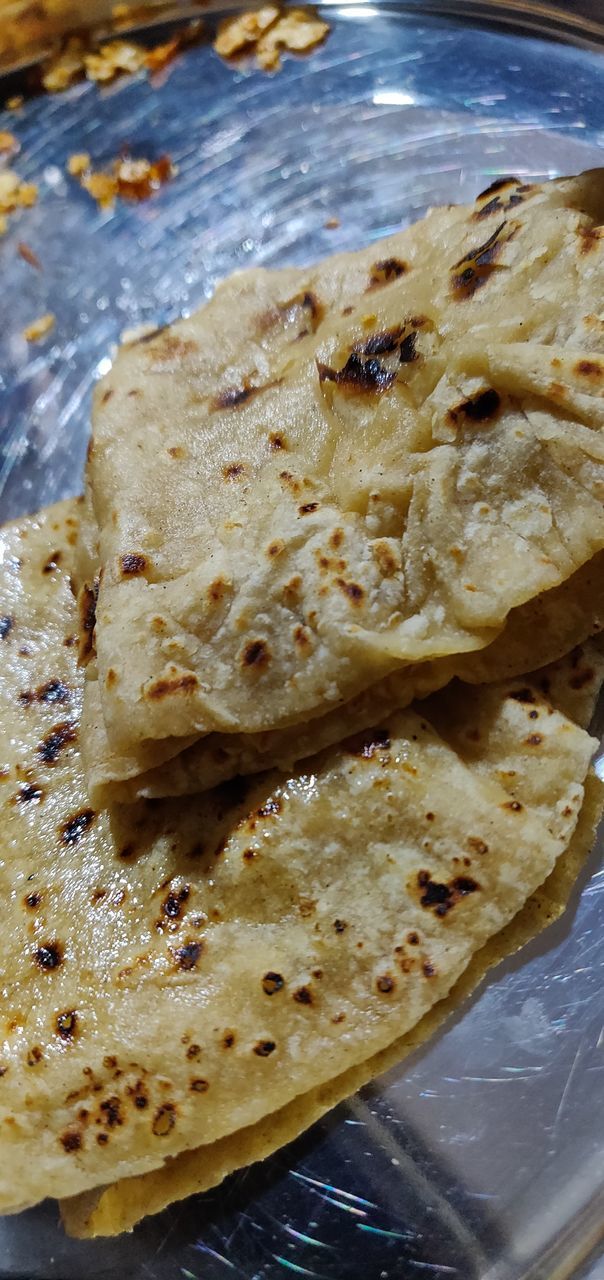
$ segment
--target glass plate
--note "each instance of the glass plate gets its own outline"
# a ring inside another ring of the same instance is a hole
[[[418,6],[329,6],[332,35],[307,61],[288,59],[277,77],[224,66],[206,45],[192,48],[168,70],[159,89],[140,78],[109,87],[78,85],[66,95],[38,97],[0,122],[20,138],[17,171],[40,186],[39,204],[15,217],[0,244],[1,516],[6,520],[80,489],[92,383],[105,370],[123,328],[167,321],[199,305],[222,275],[244,265],[300,263],[338,249],[352,249],[419,217],[430,204],[470,199],[495,178],[511,172],[531,181],[601,163],[604,137],[604,61],[597,51],[519,34],[520,6],[514,6],[515,31],[470,19],[463,21],[418,13]],[[262,1166],[235,1174],[222,1188],[174,1207],[122,1239],[82,1244],[64,1238],[54,1202],[0,1223],[1,1280],[221,1280],[229,1276],[275,1280],[289,1274],[328,1280],[566,1280],[591,1265],[590,1280],[603,1280],[604,1266],[594,1259],[604,1214],[604,1020],[601,997],[604,878],[595,853],[562,920],[500,968],[424,1050],[356,1097]],[[109,162],[124,144],[143,156],[169,152],[179,175],[148,202],[101,213],[64,169],[70,152],[90,151],[96,167]],[[27,346],[22,328],[49,310],[57,325],[44,345]],[[43,270],[35,270],[17,254],[20,240],[38,254]],[[547,29],[547,5],[529,8]]]

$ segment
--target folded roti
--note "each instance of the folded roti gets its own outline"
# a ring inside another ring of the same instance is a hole
[[[594,742],[587,733],[549,705],[534,686],[529,700],[508,684],[482,720],[479,703],[469,711],[465,735],[488,733],[480,762],[458,747],[462,725],[443,711],[437,731],[419,709],[395,713],[373,730],[325,752],[291,775],[267,774],[245,790],[232,784],[182,804],[165,800],[99,813],[90,806],[79,761],[78,740],[82,677],[76,665],[75,610],[69,584],[75,506],[68,502],[5,530],[2,538],[0,702],[4,727],[3,878],[6,918],[0,968],[4,993],[5,1037],[0,1065],[0,1140],[7,1150],[0,1177],[0,1208],[6,1212],[34,1204],[49,1192],[69,1196],[109,1181],[150,1171],[184,1150],[224,1138],[348,1070],[405,1034],[453,986],[477,950],[508,923],[548,874],[573,834]],[[494,716],[502,748],[490,749]],[[523,762],[521,778],[509,768],[510,758]]]
[[[106,734],[97,680],[88,682],[83,708],[82,755],[89,794],[95,807],[134,802],[139,798],[184,795],[207,790],[235,776],[255,773],[271,767],[289,768],[299,760],[368,727],[376,719],[442,687],[456,675],[470,683],[491,682],[552,663],[604,628],[604,553],[600,553],[563,583],[511,611],[502,633],[487,648],[459,658],[444,658],[430,662],[409,664],[342,705],[307,723],[256,734],[211,733],[180,750],[174,739],[146,743],[135,752],[121,755],[112,751]],[[174,745],[174,755],[167,754]]]
[[[160,1212],[172,1203],[217,1186],[235,1170],[268,1158],[377,1076],[401,1064],[406,1057],[421,1047],[444,1023],[456,1013],[492,967],[530,941],[565,910],[573,884],[591,848],[604,806],[604,785],[593,772],[586,779],[584,804],[568,848],[562,853],[548,879],[507,926],[478,951],[447,997],[437,1003],[413,1029],[377,1054],[267,1116],[258,1123],[210,1144],[167,1159],[164,1165],[149,1173],[95,1189],[61,1202],[61,1217],[68,1235],[80,1238],[117,1235],[130,1230],[144,1217]]]
[[[498,635],[510,610],[564,581],[604,546],[603,264],[604,170],[537,186],[510,180],[491,187],[471,206],[435,210],[415,226],[356,254],[340,255],[308,269],[243,272],[228,279],[198,314],[123,349],[96,393],[89,479],[98,531],[100,580],[96,621],[99,702],[111,749],[126,754],[144,744],[215,732],[254,733],[307,721],[354,697],[403,665],[479,650]]]

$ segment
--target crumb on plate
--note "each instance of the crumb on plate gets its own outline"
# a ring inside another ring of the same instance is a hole
[[[23,337],[29,342],[37,342],[42,340],[51,332],[55,325],[55,316],[51,313],[47,313],[34,321],[23,330]]]
[[[5,153],[16,152],[19,148],[19,144],[16,138],[11,132],[4,130],[0,130],[0,153]]]
[[[147,199],[175,174],[176,170],[168,156],[164,155],[153,161],[143,158],[123,156],[113,161],[110,169],[96,171],[91,168],[91,159],[88,153],[76,153],[69,158],[67,168],[71,175],[79,178],[80,184],[102,208],[111,208],[118,197],[126,200],[139,201]]]
[[[281,65],[280,51],[287,50],[297,53],[307,52],[325,39],[330,29],[328,24],[317,17],[311,10],[295,8],[284,11],[276,5],[268,4],[258,10],[225,19],[220,23],[213,47],[220,56],[228,60],[244,52],[254,53],[260,68],[269,71],[278,71]]]
[[[12,168],[0,171],[0,234],[4,234],[7,229],[7,216],[19,208],[30,207],[37,201],[38,189],[35,184],[23,182]]]
[[[38,257],[28,244],[20,240],[17,245],[17,251],[20,257],[29,265],[38,270],[42,270],[42,265]]]

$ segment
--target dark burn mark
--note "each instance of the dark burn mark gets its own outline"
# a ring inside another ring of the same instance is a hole
[[[380,994],[390,994],[395,988],[395,979],[389,974],[379,975],[376,981],[376,988]]]
[[[272,380],[260,386],[253,385],[248,377],[244,377],[241,386],[227,388],[218,394],[210,403],[210,412],[238,408],[249,401],[252,397],[277,385],[280,380]]]
[[[145,696],[152,700],[158,701],[167,696],[178,693],[182,693],[187,694],[193,692],[198,686],[198,681],[196,676],[192,673],[186,673],[182,675],[171,679],[159,679],[149,686],[145,691]]]
[[[194,1043],[187,1048],[186,1055],[187,1059],[193,1060],[199,1057],[201,1052],[201,1048],[198,1044]]]
[[[4,640],[8,638],[14,626],[14,618],[9,615],[3,615],[0,619],[0,640]]]
[[[24,705],[31,705],[34,701],[42,704],[51,705],[55,704],[66,705],[71,699],[71,690],[61,679],[55,678],[38,687],[35,691],[28,690],[19,694],[19,701]]]
[[[603,366],[598,362],[592,360],[580,359],[574,366],[574,372],[580,376],[598,381],[602,379],[603,375]]]
[[[298,294],[286,302],[277,306],[278,312],[285,322],[293,323],[296,319],[297,312],[302,311],[304,316],[304,322],[308,327],[301,329],[297,337],[300,338],[316,332],[324,316],[324,306],[312,291],[308,290]]]
[[[223,1047],[228,1049],[232,1047],[235,1043],[236,1038],[235,1033],[231,1031],[226,1031],[223,1037]]]
[[[403,261],[395,257],[379,260],[370,268],[369,283],[366,292],[382,287],[392,282],[408,271],[408,265]]]
[[[523,805],[519,802],[515,800],[505,802],[501,807],[505,809],[508,809],[513,812],[518,813],[523,811]]]
[[[153,1121],[152,1127],[152,1131],[155,1136],[164,1137],[168,1135],[174,1127],[176,1120],[176,1107],[171,1103],[165,1103],[156,1110]]]
[[[273,971],[269,971],[264,976],[262,980],[262,988],[266,995],[271,996],[281,990],[284,985],[284,979],[280,974]]]
[[[479,837],[468,837],[466,844],[469,850],[474,853],[483,856],[489,852],[489,848],[486,842]]]
[[[56,1022],[56,1029],[57,1033],[62,1040],[66,1042],[71,1042],[76,1034],[77,1026],[77,1015],[75,1011],[69,1011],[57,1015]]]
[[[29,782],[21,785],[15,797],[15,801],[20,804],[39,803],[44,797],[44,789],[34,783]]]
[[[190,895],[190,885],[185,885],[178,891],[171,890],[162,903],[162,910],[164,915],[170,919],[179,919],[182,913],[182,906],[188,899]]]
[[[101,404],[103,405],[107,404],[112,397],[114,393],[112,388],[107,388],[103,393],[101,397]]]
[[[275,1041],[267,1040],[261,1040],[255,1045],[253,1051],[258,1057],[268,1057],[273,1053],[276,1047]]]
[[[192,941],[175,950],[175,959],[179,968],[184,971],[190,971],[195,968],[203,950],[203,946],[202,942]]]
[[[209,1082],[202,1078],[193,1078],[190,1083],[190,1090],[197,1093],[205,1093],[209,1088]]]
[[[294,1001],[300,1004],[307,1005],[311,1005],[313,1002],[313,995],[311,989],[307,986],[303,985],[294,991],[293,996]]]
[[[136,552],[132,552],[121,555],[120,562],[121,573],[125,577],[131,577],[143,574],[147,566],[146,558],[143,554]]]
[[[96,606],[98,597],[99,585],[97,578],[92,586],[85,584],[78,600],[80,633],[79,652],[79,663],[84,665],[94,653],[94,634],[96,622]]]
[[[287,450],[287,443],[283,434],[279,432],[271,432],[268,438],[271,451]]]
[[[50,972],[56,969],[61,965],[64,955],[62,946],[56,941],[52,941],[41,945],[35,952],[34,957],[35,962],[42,971],[46,972]]]
[[[350,582],[338,577],[335,579],[335,583],[342,592],[355,605],[360,605],[364,596],[364,591],[362,587],[356,583]]]
[[[42,896],[38,891],[25,896],[24,900],[24,905],[30,910],[35,910],[40,904],[42,900]]]
[[[231,463],[229,464],[225,464],[222,469],[222,473],[225,479],[232,480],[237,479],[240,475],[244,474],[245,468],[243,463]]]
[[[460,420],[468,420],[474,423],[483,423],[493,420],[497,415],[501,406],[500,396],[496,390],[489,388],[466,400],[456,407],[448,411],[447,418],[452,425],[457,426]]]
[[[542,735],[538,733],[531,733],[525,740],[526,745],[535,747],[541,745],[543,741]]]
[[[396,372],[389,370],[374,357],[362,358],[354,351],[350,356],[341,370],[335,370],[317,360],[317,367],[320,383],[328,381],[336,384],[345,390],[362,393],[374,393],[380,395],[387,391],[392,385],[396,378]]]
[[[107,1133],[101,1132],[96,1135],[96,1140],[99,1145],[106,1145],[109,1141],[109,1137]]]
[[[33,1046],[27,1055],[26,1061],[28,1066],[32,1067],[38,1065],[43,1059],[43,1052],[39,1046]]]
[[[45,738],[38,744],[37,752],[42,762],[50,766],[54,765],[62,751],[68,746],[74,743],[77,738],[76,725],[72,722],[64,722],[55,726]]]
[[[318,509],[319,505],[317,502],[311,502],[298,507],[298,514],[303,516],[304,515],[312,513]]]
[[[492,196],[510,186],[519,187],[519,179],[510,175],[506,175],[495,180],[483,191],[477,197],[477,201]]]
[[[60,565],[62,558],[62,554],[60,550],[56,550],[52,552],[43,566],[42,572],[45,574],[49,574],[55,571]]]
[[[82,1139],[80,1134],[74,1130],[68,1130],[60,1136],[60,1141],[62,1146],[66,1153],[73,1153],[81,1149],[82,1145]]]
[[[470,251],[452,268],[451,277],[451,290],[453,297],[459,300],[469,298],[486,283],[495,266],[495,261],[501,250],[503,242],[500,236],[507,224],[503,220],[485,243]]]
[[[418,933],[413,931],[408,933],[406,941],[410,945],[414,946],[419,945],[420,939]]]
[[[71,816],[59,829],[59,834],[62,842],[69,846],[76,845],[94,821],[96,816],[95,812],[91,809],[85,809]]]
[[[370,357],[398,352],[400,364],[410,363],[418,359],[416,348],[418,327],[426,322],[421,316],[410,321],[373,334],[365,340],[354,343],[353,352],[366,357]],[[409,332],[409,324],[416,326]]]
[[[277,797],[271,797],[256,811],[258,817],[265,817],[278,815],[282,809],[282,805],[281,800]]]
[[[458,876],[447,884],[433,881],[429,872],[420,870],[417,877],[418,886],[422,891],[420,898],[421,905],[428,908],[433,908],[436,915],[442,917],[446,915],[460,899],[480,889],[479,883],[469,877]]]
[[[422,966],[424,975],[429,978],[436,975],[436,969],[434,965],[429,961],[425,961]]]
[[[121,1103],[118,1096],[114,1095],[100,1103],[101,1120],[107,1128],[113,1128],[123,1125],[123,1120],[121,1110]]]
[[[266,641],[262,639],[257,639],[248,643],[243,650],[242,659],[243,666],[249,668],[253,668],[258,671],[263,669],[268,665],[270,658],[270,653]]]
[[[347,927],[347,922],[337,918],[333,924],[334,929],[337,934],[340,934],[344,932],[348,926]]]

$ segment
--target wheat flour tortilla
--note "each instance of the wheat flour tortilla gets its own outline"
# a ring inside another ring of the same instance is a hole
[[[306,721],[361,692],[403,664],[479,650],[498,635],[510,610],[562,582],[599,551],[604,543],[602,400],[602,319],[604,187],[602,171],[540,185],[499,183],[471,206],[432,211],[421,223],[357,254],[337,256],[309,269],[245,272],[228,279],[198,314],[123,349],[96,394],[89,480],[99,534],[100,581],[96,631],[100,704],[112,749],[128,753],[140,743],[214,731],[250,733]]]
[[[87,683],[83,706],[82,755],[90,799],[98,807],[135,801],[139,798],[189,794],[207,790],[234,776],[258,772],[271,767],[287,768],[309,755],[368,727],[373,721],[447,684],[456,675],[470,683],[491,682],[551,663],[604,628],[604,553],[600,553],[559,586],[512,611],[500,636],[483,650],[458,659],[442,659],[402,668],[343,705],[308,723],[258,734],[210,734],[179,751],[174,739],[143,743],[135,753],[121,756],[111,751],[104,724],[97,681]]]
[[[593,772],[586,779],[584,803],[572,839],[545,882],[506,927],[479,950],[446,998],[436,1004],[413,1029],[371,1058],[316,1089],[293,1100],[278,1112],[269,1114],[256,1124],[209,1145],[181,1153],[150,1173],[101,1187],[61,1202],[61,1218],[68,1235],[80,1238],[117,1235],[130,1230],[144,1217],[160,1212],[172,1203],[215,1187],[234,1171],[267,1158],[318,1121],[323,1115],[377,1076],[400,1064],[407,1056],[421,1047],[465,1002],[491,968],[533,939],[565,910],[575,881],[591,848],[604,806],[604,785]]]
[[[88,800],[78,754],[80,684],[74,641],[75,606],[69,588],[73,508],[69,503],[8,528],[2,536],[0,702],[3,727],[3,860],[0,881],[6,908],[0,963],[5,1025],[0,1081],[1,1211],[32,1205],[52,1191],[64,1197],[156,1168],[170,1155],[226,1137],[387,1047],[448,993],[477,950],[508,923],[546,877],[573,834],[594,742],[586,732],[543,703],[539,745],[527,742],[522,779],[496,775],[496,754],[485,769],[464,761],[447,737],[446,716],[439,736],[418,710],[397,712],[373,730],[317,757],[292,775],[266,774],[244,790],[232,784],[187,802],[163,801],[96,813]],[[519,702],[502,687],[501,715],[513,734],[528,738],[539,703]],[[542,751],[552,775],[548,797],[541,771],[533,797],[534,757]]]

